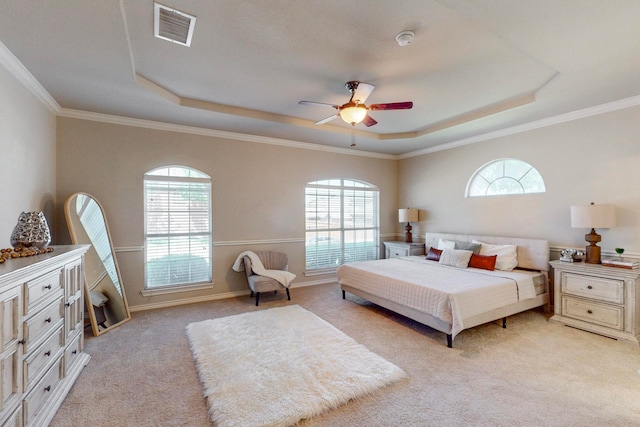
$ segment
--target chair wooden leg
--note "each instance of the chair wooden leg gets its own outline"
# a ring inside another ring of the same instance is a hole
[[[260,292],[256,292],[256,301],[255,305],[258,306],[259,304]]]
[[[254,293],[254,292],[252,289],[251,292],[250,297],[253,297]]]
[[[290,295],[289,288],[286,288],[286,292],[288,300],[291,300]]]

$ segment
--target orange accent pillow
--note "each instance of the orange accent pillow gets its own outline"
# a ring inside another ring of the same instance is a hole
[[[497,259],[497,255],[490,255],[492,256],[484,255],[472,254],[471,258],[469,262],[468,267],[483,269],[492,271],[495,270],[496,261]]]
[[[427,255],[426,260],[439,261],[442,250],[441,250],[431,247],[428,252]]]

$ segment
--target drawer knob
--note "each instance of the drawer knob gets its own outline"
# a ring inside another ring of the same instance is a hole
[[[78,354],[77,353],[77,350],[73,350],[72,353],[74,355]]]
[[[44,391],[49,392],[51,390],[51,386],[49,385],[45,387],[44,390]]]
[[[53,318],[49,317],[44,320],[46,324],[47,323],[49,323],[53,320],[51,319]]]
[[[70,302],[66,302],[65,305],[67,307],[71,306],[71,303]]]
[[[593,314],[593,312],[590,308],[589,310],[587,310],[588,315],[589,314]]]
[[[52,289],[52,286],[51,285],[48,285],[44,286],[44,289],[48,289],[48,290]]]
[[[45,356],[49,356],[51,355],[51,351],[49,350],[50,351],[46,351],[44,354]]]
[[[593,289],[592,285],[588,285],[587,288],[588,289]]]
[[[26,343],[26,339],[22,339],[18,341],[18,344],[24,345]]]

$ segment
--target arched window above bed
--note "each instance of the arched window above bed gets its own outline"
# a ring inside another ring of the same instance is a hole
[[[465,197],[475,197],[518,194],[537,193],[542,193],[546,191],[544,181],[541,175],[535,167],[521,160],[508,158],[491,161],[484,165],[475,172],[470,179],[467,185]]]

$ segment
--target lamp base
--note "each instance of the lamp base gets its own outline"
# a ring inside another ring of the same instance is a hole
[[[412,235],[411,230],[412,228],[409,222],[407,222],[407,224],[405,227],[405,232],[406,230],[405,237],[405,242],[410,243],[412,243]]]
[[[586,263],[597,264],[601,264],[601,248],[596,244],[601,241],[601,236],[594,231],[596,230],[592,228],[590,233],[585,235],[585,240],[591,244],[585,247],[585,254],[586,252],[585,261]]]

